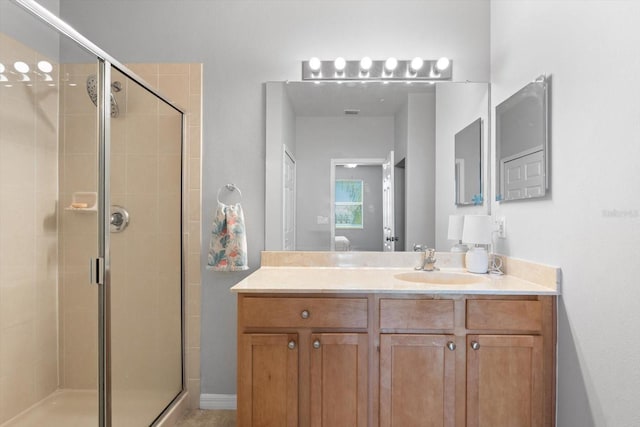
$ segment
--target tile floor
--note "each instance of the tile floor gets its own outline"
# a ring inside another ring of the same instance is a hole
[[[236,427],[236,411],[230,410],[192,410],[180,419],[176,427]]]

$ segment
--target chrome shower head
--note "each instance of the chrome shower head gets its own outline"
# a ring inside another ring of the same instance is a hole
[[[87,92],[93,104],[97,106],[98,89],[97,88],[97,79],[96,75],[90,75],[87,79],[86,84]],[[111,109],[111,117],[115,118],[119,116],[119,108],[115,97],[112,91],[111,93],[111,103],[110,101]],[[113,91],[118,92],[121,90],[121,83],[117,81],[111,85]]]

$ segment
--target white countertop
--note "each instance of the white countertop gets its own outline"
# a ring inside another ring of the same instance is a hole
[[[440,269],[442,273],[460,273],[480,278],[478,283],[464,284],[433,284],[400,280],[394,276],[404,273],[416,273],[412,268],[365,267],[282,267],[264,266],[231,288],[233,293],[396,293],[429,294],[476,294],[499,295],[559,295],[558,288],[539,284],[509,275],[475,274],[464,273],[464,269]],[[416,272],[427,276],[430,272]]]

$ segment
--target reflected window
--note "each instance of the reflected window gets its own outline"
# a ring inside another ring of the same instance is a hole
[[[335,227],[339,229],[363,229],[363,180],[343,180],[339,179],[335,181]]]

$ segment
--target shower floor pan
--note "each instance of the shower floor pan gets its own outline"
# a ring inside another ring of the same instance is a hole
[[[2,427],[93,427],[98,425],[98,409],[97,392],[89,390],[67,390],[63,389],[55,392],[39,402],[24,412],[0,425]],[[159,414],[165,407],[157,409],[158,401],[158,394],[147,392],[120,392],[118,398],[114,399],[113,405],[119,413],[113,418],[113,425],[120,427],[139,427],[150,424],[148,413],[154,413]]]

